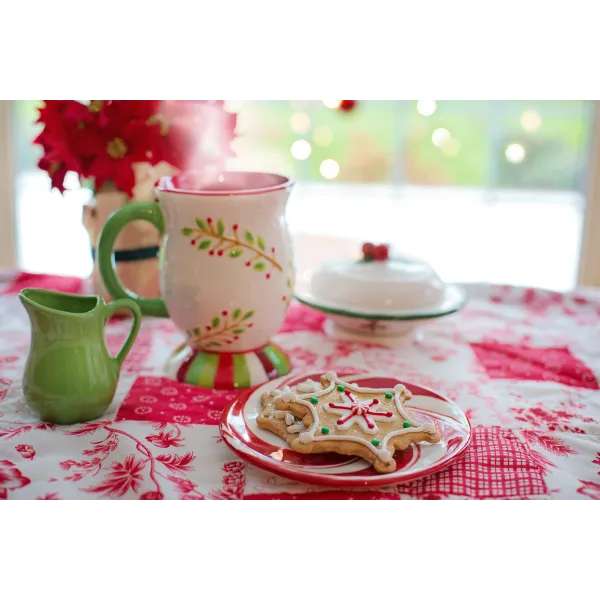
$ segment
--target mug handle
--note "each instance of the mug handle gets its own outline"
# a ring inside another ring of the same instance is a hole
[[[136,220],[144,220],[153,224],[163,236],[165,232],[165,227],[163,214],[160,208],[156,203],[148,202],[133,202],[112,213],[107,220],[100,234],[98,241],[98,264],[103,283],[110,295],[116,299],[130,299],[138,305],[143,315],[161,317],[169,317],[164,301],[160,298],[150,299],[141,297],[130,290],[125,288],[116,273],[113,251],[116,238],[125,225]]]
[[[121,309],[125,309],[131,311],[133,318],[133,325],[125,342],[117,355],[113,359],[117,364],[120,371],[122,365],[132,346],[137,336],[140,329],[142,314],[140,308],[136,302],[130,299],[118,299],[108,304],[104,309],[105,325],[112,314]]]

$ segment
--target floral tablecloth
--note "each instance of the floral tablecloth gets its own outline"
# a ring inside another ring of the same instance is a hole
[[[600,499],[600,291],[582,290],[569,294],[504,286],[468,286],[470,301],[459,314],[424,325],[421,339],[408,348],[394,349],[330,339],[323,331],[323,316],[300,305],[292,304],[286,322],[274,340],[290,354],[295,371],[352,367],[361,370],[382,370],[436,390],[457,401],[466,412],[474,428],[473,443],[465,456],[445,471],[413,483],[373,490],[331,490],[288,481],[243,463],[222,441],[217,428],[221,412],[235,392],[202,390],[162,378],[161,371],[170,350],[183,339],[169,320],[146,318],[133,350],[125,362],[115,399],[106,414],[98,421],[70,426],[56,426],[38,421],[25,405],[21,391],[21,379],[29,344],[29,321],[16,296],[20,288],[36,286],[72,292],[81,292],[83,283],[80,279],[0,272],[0,499],[212,499],[375,498],[379,499],[442,498]],[[108,348],[114,352],[122,345],[131,324],[125,320],[109,322],[106,335]]]

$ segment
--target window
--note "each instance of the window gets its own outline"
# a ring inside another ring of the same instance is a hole
[[[355,101],[312,101],[229,102],[229,107],[240,114],[232,168],[269,170],[288,174],[298,181],[288,211],[290,226],[300,244],[299,260],[316,260],[338,248],[347,250],[364,240],[389,241],[404,252],[429,260],[446,279],[469,281],[483,280],[566,289],[576,284],[594,103],[581,101]],[[16,208],[19,263],[22,269],[89,276],[92,268],[89,239],[81,223],[81,207],[90,197],[89,190],[79,189],[75,179],[65,198],[50,190],[47,176],[35,168],[39,151],[30,144],[36,132],[37,101],[12,102],[13,124],[12,146],[16,167]],[[310,247],[309,240],[318,240],[320,252]]]

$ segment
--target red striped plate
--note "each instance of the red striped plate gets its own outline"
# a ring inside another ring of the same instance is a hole
[[[427,476],[446,468],[461,457],[467,449],[471,440],[471,426],[465,414],[456,403],[429,389],[381,374],[363,374],[345,375],[339,370],[338,375],[347,381],[357,382],[364,387],[388,388],[402,382],[413,394],[408,406],[417,419],[427,422],[435,422],[443,438],[438,444],[425,443],[412,445],[406,450],[395,454],[397,468],[393,473],[378,474],[364,459],[330,453],[324,454],[302,454],[291,450],[283,440],[270,432],[257,427],[256,419],[261,410],[260,396],[263,392],[301,382],[308,378],[318,380],[321,372],[289,375],[266,383],[257,388],[244,392],[223,411],[220,430],[224,440],[238,455],[255,466],[290,479],[308,483],[339,487],[382,486],[403,483]]]

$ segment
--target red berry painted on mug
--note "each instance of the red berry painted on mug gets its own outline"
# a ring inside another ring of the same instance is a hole
[[[195,245],[196,244],[196,240],[191,240],[191,245]]]
[[[206,330],[209,331],[211,331],[211,326],[206,326]]]
[[[252,328],[253,327],[253,323],[251,323],[247,325],[248,328]]]
[[[233,230],[236,231],[239,229],[239,226],[236,224],[233,225]]]
[[[245,266],[249,267],[250,265],[251,267],[251,262],[249,261],[245,263]]]
[[[222,256],[223,254],[223,250],[219,250],[217,254],[219,255],[217,256]]]
[[[228,315],[228,311],[222,311],[222,313],[221,313],[223,317],[226,317]]]
[[[271,249],[272,254],[273,253],[275,252],[275,248],[273,246]]]
[[[207,218],[207,223],[210,224],[212,223],[212,218]]]
[[[214,255],[215,251],[214,253],[214,250],[210,250],[209,252],[209,256],[210,254],[211,256]]]
[[[238,340],[239,338],[240,337],[236,335],[235,337],[234,335],[234,340]]]
[[[270,279],[271,275],[269,272],[267,275],[266,273],[266,279]]]

